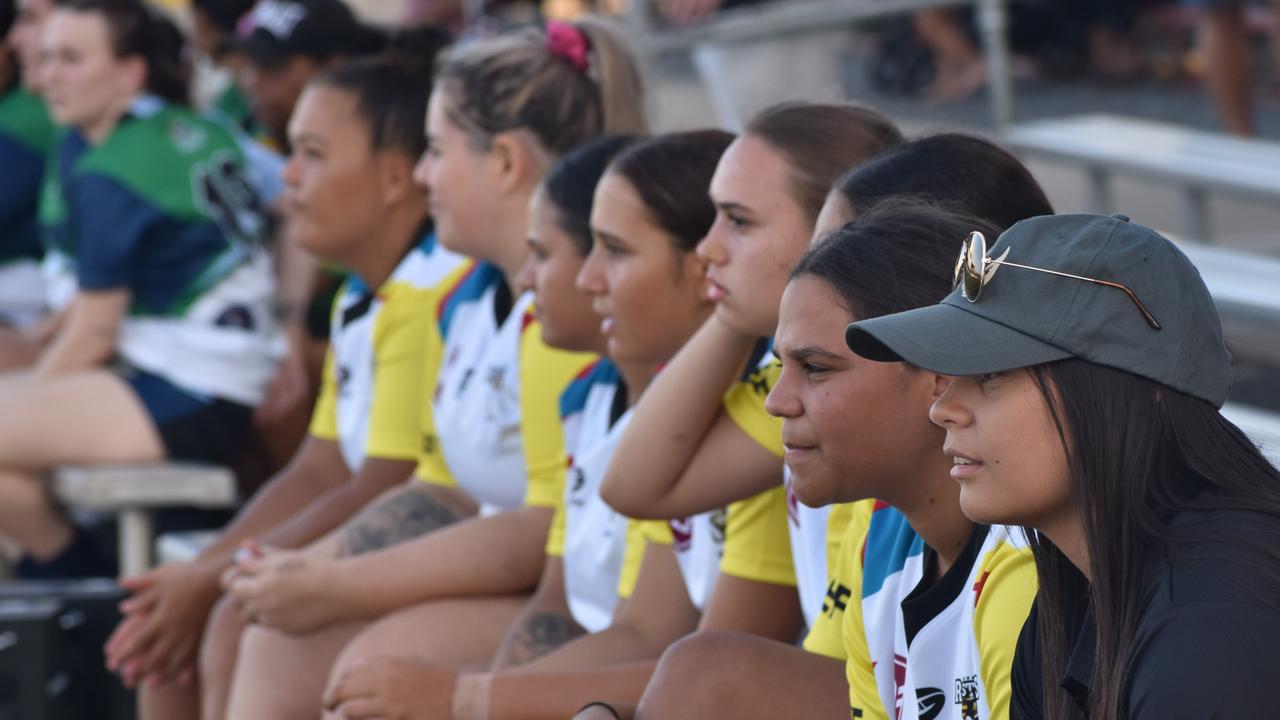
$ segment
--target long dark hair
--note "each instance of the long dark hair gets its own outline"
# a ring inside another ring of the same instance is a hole
[[[117,58],[142,57],[147,69],[146,90],[172,104],[186,106],[190,105],[190,82],[192,67],[185,38],[174,22],[158,10],[148,6],[141,0],[55,0],[54,8],[82,13],[97,13],[104,18],[113,55]]]
[[[989,222],[942,207],[910,199],[884,202],[816,243],[801,258],[790,275],[793,280],[802,276],[812,276],[825,281],[835,289],[852,315],[859,319],[873,318],[935,304],[950,291],[955,258],[960,243],[971,231],[994,232]]]
[[[1031,368],[1053,418],[1066,451],[1074,505],[1080,514],[1090,567],[1089,580],[1045,536],[1028,531],[1039,572],[1038,629],[1043,665],[1042,683],[1046,719],[1081,718],[1080,710],[1057,685],[1064,673],[1086,610],[1091,607],[1097,622],[1097,650],[1091,686],[1090,719],[1120,719],[1127,666],[1133,653],[1134,633],[1146,605],[1152,569],[1168,552],[1180,558],[1195,557],[1197,547],[1213,540],[1189,527],[1172,525],[1171,518],[1186,510],[1248,510],[1280,517],[1280,474],[1241,430],[1222,416],[1212,404],[1139,376],[1074,358]],[[1255,549],[1275,560],[1255,570],[1280,577],[1280,548],[1261,544]],[[1279,610],[1280,598],[1261,598]]]
[[[672,238],[675,249],[681,252],[691,252],[706,235],[715,219],[715,208],[707,191],[719,160],[735,136],[723,130],[707,129],[667,134],[641,142],[624,151],[609,167],[609,171],[627,179],[640,197],[654,220]]]
[[[396,149],[415,159],[425,151],[426,143],[423,129],[436,54],[447,46],[450,37],[441,30],[426,29],[398,35],[388,49],[380,55],[344,62],[322,72],[312,80],[312,84],[340,89],[352,95],[356,101],[356,112],[369,128],[371,148],[375,150]]]
[[[856,215],[866,212],[876,203],[887,197],[913,196],[931,202],[945,202],[964,212],[987,219],[1003,230],[1026,218],[1053,214],[1053,209],[1042,189],[1024,165],[1008,152],[985,139],[956,133],[946,133],[916,139],[893,148],[848,172],[836,181],[835,189],[842,194]]]
[[[595,188],[609,165],[618,154],[637,140],[633,135],[605,136],[589,141],[569,152],[554,165],[543,180],[543,187],[547,197],[556,209],[556,223],[566,232],[580,256],[587,257],[593,244],[590,223]]]

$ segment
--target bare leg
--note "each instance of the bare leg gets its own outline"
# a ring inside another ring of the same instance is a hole
[[[242,636],[226,718],[271,718],[275,720],[313,720],[321,715],[321,699],[330,667],[345,645],[366,626],[361,623],[343,623],[305,636],[292,636],[256,626],[249,627]]]
[[[1239,135],[1252,135],[1255,131],[1253,117],[1252,78],[1248,38],[1245,26],[1245,16],[1242,4],[1232,3],[1228,5],[1207,10],[1201,22],[1206,59],[1206,83],[1228,132]]]
[[[200,716],[203,720],[221,720],[225,717],[239,648],[246,626],[233,602],[224,596],[214,607],[202,639],[199,658]],[[161,720],[159,715],[154,720]]]
[[[161,685],[153,686],[143,685],[138,690],[138,719],[143,720],[166,720],[199,718],[199,690],[195,684],[180,685],[175,683],[166,683]]]
[[[461,668],[485,668],[492,659],[510,624],[528,599],[521,596],[510,596],[432,601],[408,608],[387,616],[371,625],[350,642],[333,664],[329,677],[330,684],[339,680],[348,669],[365,660],[380,656],[412,656],[431,663]],[[321,695],[317,694],[315,700],[317,710]]]
[[[842,661],[807,652],[794,646],[744,634],[703,631],[682,639],[667,650],[641,700],[636,717],[669,720],[718,717],[747,718],[775,718],[784,717],[827,718],[848,717],[849,697]]]
[[[165,453],[157,432],[139,399],[121,379],[106,371],[96,370],[48,380],[36,380],[23,376],[9,376],[0,386],[0,395],[4,400],[5,412],[0,415],[0,531],[41,561],[61,554],[73,537],[72,528],[40,483],[38,473],[61,464],[88,464],[108,462],[143,462],[163,460]]]

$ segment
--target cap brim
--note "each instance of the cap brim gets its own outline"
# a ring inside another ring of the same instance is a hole
[[[846,328],[845,339],[851,350],[862,357],[881,362],[904,361],[929,371],[947,375],[975,375],[1036,365],[1072,357],[1070,353],[1023,333],[956,306],[945,303],[854,323]]]

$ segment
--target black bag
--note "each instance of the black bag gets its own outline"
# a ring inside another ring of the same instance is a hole
[[[0,720],[131,720],[135,715],[133,695],[104,666],[103,644],[121,618],[117,606],[126,594],[111,579],[30,581],[0,583]]]

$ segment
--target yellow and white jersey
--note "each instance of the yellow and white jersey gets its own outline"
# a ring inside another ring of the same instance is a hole
[[[806,650],[822,651],[812,645],[829,643],[835,634],[844,642],[852,717],[867,718],[974,720],[1003,719],[1009,717],[1011,667],[1017,639],[1036,592],[1035,565],[1021,529],[1002,526],[977,526],[961,555],[944,576],[926,587],[921,585],[936,559],[896,509],[880,503],[859,503],[841,549],[831,613],[823,615],[805,643]]]
[[[350,472],[354,472],[367,457],[415,461],[419,453],[418,429],[421,404],[430,383],[426,355],[434,349],[430,346],[434,304],[441,285],[467,261],[438,244],[432,232],[408,253],[382,285],[374,292],[353,275],[344,283],[335,299],[331,322],[330,343],[321,380],[321,390],[309,429],[313,436],[337,442]]]
[[[556,511],[546,553],[563,559],[566,597],[575,621],[589,632],[599,632],[610,624],[617,604],[629,539],[633,539],[630,520],[610,508],[600,496],[599,489],[609,462],[631,415],[626,406],[626,391],[615,366],[606,359],[602,359],[581,373],[561,396],[560,407],[569,465],[568,480]]]
[[[796,585],[787,530],[786,500],[783,487],[779,486],[721,509],[687,518],[668,521],[677,559],[692,603],[700,610],[704,609],[719,575],[725,574],[749,580],[784,585]]]
[[[552,349],[542,342],[540,328],[532,315],[530,293],[515,299],[505,316],[499,317],[507,290],[501,272],[486,263],[476,263],[443,295],[436,313],[444,342],[441,362],[430,409],[435,436],[424,442],[417,475],[425,480],[438,480],[442,474],[450,477],[489,513],[528,505],[554,508],[562,491],[567,462],[558,414],[558,396],[594,357]]]
[[[850,512],[847,506],[811,508],[800,503],[791,491],[790,474],[784,467],[783,479],[786,495],[789,536],[796,582],[802,609],[807,626],[812,628],[822,610],[830,573]],[[726,413],[742,431],[763,448],[780,458],[784,456],[781,434],[782,420],[766,412],[765,401],[781,372],[781,363],[768,352],[769,345],[762,341],[757,347],[747,373],[726,394],[723,403]]]

